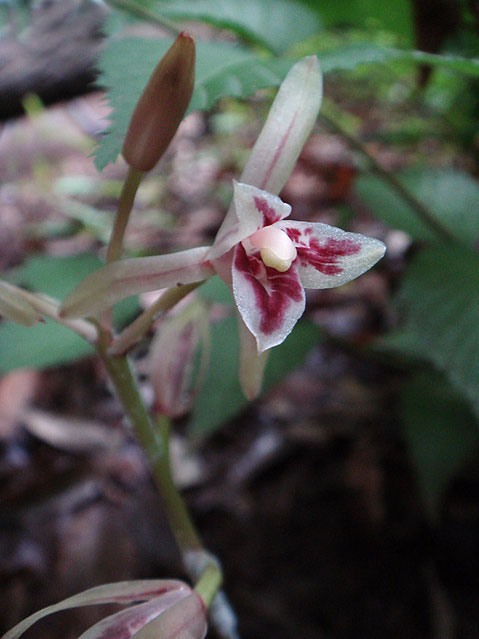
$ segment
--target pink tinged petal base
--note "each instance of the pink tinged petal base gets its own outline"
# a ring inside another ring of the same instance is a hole
[[[247,327],[255,336],[259,353],[280,344],[292,330],[297,321],[304,311],[305,305],[305,298],[304,291],[294,264],[287,272],[281,273],[264,265],[258,254],[248,255],[241,244],[235,248],[232,271],[233,277],[233,292],[238,309]]]
[[[146,602],[121,611],[105,618],[91,627],[81,635],[78,639],[130,639],[144,626],[157,617],[170,607],[174,605],[189,595],[192,591],[187,589],[170,592]]]
[[[107,584],[95,587],[68,598],[34,613],[22,621],[4,635],[1,639],[17,639],[29,628],[39,620],[51,614],[73,608],[110,603],[123,604],[128,604],[139,601],[153,599],[174,591],[177,594],[187,595],[192,591],[188,585],[178,580],[143,580],[141,581],[130,581]]]
[[[276,225],[287,233],[296,246],[297,256],[296,263],[299,276],[304,287],[317,289],[330,288],[342,285],[354,279],[372,267],[377,261],[383,257],[386,247],[381,241],[358,234],[346,232],[326,224],[288,221],[282,221]]]
[[[71,292],[62,305],[61,316],[71,318],[93,316],[106,309],[123,299],[133,295],[158,289],[197,282],[208,278],[215,274],[214,266],[205,258],[210,247],[201,247],[171,254],[151,257],[127,259],[111,263],[93,273],[86,278]]]
[[[135,639],[204,639],[207,631],[206,612],[204,603],[200,596],[193,590],[190,595],[169,608],[147,624],[134,635]]]

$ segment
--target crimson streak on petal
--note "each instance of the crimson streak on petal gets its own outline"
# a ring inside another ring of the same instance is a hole
[[[269,335],[275,332],[282,326],[287,310],[292,302],[300,302],[303,297],[303,289],[296,271],[293,267],[284,273],[280,273],[274,269],[265,266],[259,257],[252,255],[248,256],[243,246],[238,244],[235,251],[235,268],[241,272],[252,288],[257,306],[260,312],[261,319],[259,328],[264,334]]]
[[[263,226],[267,226],[281,220],[281,216],[276,212],[274,208],[270,206],[265,199],[258,197],[254,197],[254,201],[256,208],[263,216]]]
[[[350,239],[339,240],[334,238],[329,238],[322,244],[315,238],[310,237],[306,239],[298,230],[290,227],[286,232],[296,245],[297,251],[297,258],[302,266],[310,265],[320,272],[326,275],[337,275],[344,272],[339,259],[359,253],[361,249],[361,244]],[[300,241],[305,238],[309,245],[307,247]],[[311,233],[310,229],[305,230]]]

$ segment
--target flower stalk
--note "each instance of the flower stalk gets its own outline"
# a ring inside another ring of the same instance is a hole
[[[152,420],[141,396],[128,359],[123,356],[110,356],[107,352],[106,348],[98,344],[97,351],[106,368],[120,402],[132,426],[139,441],[146,453],[149,460],[157,487],[164,502],[171,529],[182,553],[202,549],[202,543],[188,512],[185,504],[172,479],[168,451],[169,420],[165,418],[156,423]]]
[[[106,262],[109,263],[119,259],[122,253],[124,236],[131,211],[133,207],[135,197],[143,176],[143,173],[134,167],[130,167],[125,181],[122,188],[111,236],[107,249]]]

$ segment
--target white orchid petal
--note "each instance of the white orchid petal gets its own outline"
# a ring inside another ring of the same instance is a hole
[[[179,590],[168,592],[147,602],[131,607],[104,618],[84,632],[78,639],[119,639],[131,639],[141,628],[164,612],[167,609],[186,597],[191,593],[190,589],[185,588]]]
[[[240,243],[235,249],[232,270],[233,278],[233,292],[238,309],[246,325],[256,339],[258,351],[260,353],[281,343],[291,331],[297,321],[304,311],[305,303],[304,290],[294,265],[286,272],[281,273],[271,268],[266,267],[257,255],[248,255]]]
[[[238,372],[240,385],[245,397],[249,400],[253,400],[260,394],[262,385],[264,371],[269,354],[268,350],[258,354],[258,349],[255,338],[244,322],[240,314],[238,312],[239,342],[239,363]]]
[[[65,317],[81,317],[92,316],[109,307],[121,300],[133,295],[158,289],[201,281],[215,274],[214,268],[206,258],[209,247],[202,247],[160,256],[128,259],[110,263],[87,277],[70,293],[63,303],[61,314]]]
[[[207,628],[205,605],[199,595],[194,590],[190,595],[169,608],[147,624],[134,635],[134,639],[202,639],[206,636]]]
[[[354,279],[372,267],[377,261],[383,257],[386,247],[381,241],[358,234],[344,231],[326,224],[289,221],[282,221],[275,225],[285,231],[296,245],[297,257],[295,261],[302,284],[306,288],[325,289],[342,285]]]
[[[129,581],[107,584],[95,587],[68,598],[58,603],[42,609],[29,616],[3,635],[2,639],[16,639],[35,623],[41,619],[51,614],[72,608],[110,603],[127,604],[143,600],[149,600],[171,591],[190,592],[191,590],[187,584],[178,580],[143,580],[139,581]]]
[[[254,146],[239,181],[277,195],[284,186],[315,123],[322,100],[322,76],[318,61],[314,55],[302,59],[293,66],[282,83],[270,110],[267,120]],[[213,259],[230,249],[234,244],[228,242],[229,237],[237,232],[238,218],[234,203],[232,203],[219,230],[211,255]]]
[[[24,326],[30,327],[37,323],[40,319],[40,315],[22,295],[22,290],[6,282],[0,281],[0,314],[13,321]]]
[[[261,188],[276,195],[281,191],[295,164],[305,142],[310,134],[316,120],[322,100],[322,75],[316,55],[302,59],[291,68],[281,86],[271,108],[266,122],[254,146],[245,168],[239,181]]]

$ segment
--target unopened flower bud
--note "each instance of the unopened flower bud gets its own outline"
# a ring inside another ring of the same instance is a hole
[[[173,44],[154,70],[134,110],[124,142],[122,153],[128,164],[140,171],[149,171],[156,165],[171,141],[187,109],[193,92],[195,67],[195,43],[193,37],[185,31],[180,33]]]
[[[194,301],[179,313],[169,317],[161,323],[153,341],[149,359],[150,379],[154,393],[154,409],[157,413],[171,417],[178,417],[184,415],[189,409],[199,386],[208,358],[209,330],[207,312],[204,306],[198,301]]]

